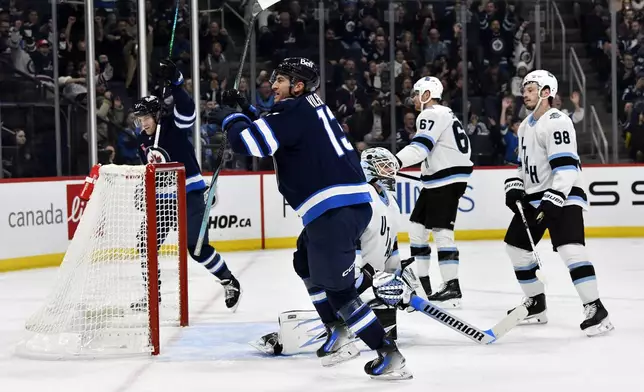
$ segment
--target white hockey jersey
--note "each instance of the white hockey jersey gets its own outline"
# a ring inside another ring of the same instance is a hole
[[[570,205],[577,205],[587,210],[587,200],[581,170],[581,165],[577,150],[576,133],[572,120],[559,110],[552,108],[545,113],[536,121],[530,114],[521,124],[518,131],[520,164],[517,177],[523,181],[527,199],[536,208],[544,197],[559,206]]]
[[[473,168],[473,164],[470,159],[471,155],[470,141],[461,123],[449,107],[439,105],[434,105],[423,110],[419,115],[416,122],[417,133],[409,145],[402,149],[397,155],[404,167],[412,166],[422,161],[421,174],[422,183],[425,188],[435,188],[458,182],[466,182],[471,175]]]
[[[373,186],[369,186],[369,191],[372,198],[371,204],[373,212],[372,218],[360,239],[360,250],[357,252],[356,265],[362,268],[365,264],[369,264],[377,271],[382,271],[393,272],[400,267],[400,258],[398,250],[397,236],[401,221],[400,210],[398,205],[391,192],[384,191],[382,195],[378,193]]]

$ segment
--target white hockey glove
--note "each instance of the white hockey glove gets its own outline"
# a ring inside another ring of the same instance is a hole
[[[405,280],[404,275],[400,276],[401,272],[399,269],[395,274],[384,272],[378,272],[373,278],[373,284],[375,295],[385,303],[391,306],[396,306],[404,309],[408,306],[412,295],[416,293]]]

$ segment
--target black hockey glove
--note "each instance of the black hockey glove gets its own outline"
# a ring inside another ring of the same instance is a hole
[[[238,106],[242,109],[242,113],[253,120],[259,119],[259,111],[252,105],[248,101],[245,95],[239,91],[234,89],[226,90],[221,94],[221,105],[233,107],[237,107]]]
[[[543,222],[549,225],[558,220],[561,215],[564,202],[565,202],[566,198],[564,194],[554,190],[550,189],[545,192],[540,204],[535,213],[537,223],[539,224]]]
[[[171,60],[167,59],[160,60],[159,71],[159,77],[164,81],[166,85],[181,85],[183,82],[183,77],[181,73],[177,68],[177,67]]]
[[[514,214],[519,213],[515,202],[519,201],[523,202],[525,195],[524,189],[524,185],[523,181],[519,178],[508,178],[505,182],[505,203],[507,207],[511,209]]]
[[[209,113],[208,118],[208,123],[213,123],[220,126],[223,131],[226,131],[228,127],[235,123],[239,121],[243,121],[249,124],[252,122],[247,116],[239,112],[235,109],[231,107],[227,106],[219,106]]]

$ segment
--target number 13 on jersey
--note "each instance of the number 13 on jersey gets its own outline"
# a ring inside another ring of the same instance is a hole
[[[342,135],[344,135],[344,131],[329,108],[326,105],[317,109],[318,116],[324,126],[331,143],[332,144],[337,155],[341,157],[345,155],[345,151],[353,151],[354,149],[345,136],[338,136],[335,131],[339,132]]]

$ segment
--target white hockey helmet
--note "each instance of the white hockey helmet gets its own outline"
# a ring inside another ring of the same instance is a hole
[[[393,192],[395,189],[395,179],[396,173],[401,169],[397,158],[387,149],[380,147],[375,147],[364,150],[361,155],[361,166],[368,183],[377,182],[388,190]]]
[[[527,74],[524,78],[522,83],[522,87],[525,88],[525,86],[531,83],[536,83],[538,87],[538,93],[541,101],[541,91],[546,87],[550,88],[550,93],[549,97],[554,98],[558,92],[558,83],[556,78],[553,74],[548,71],[544,70],[536,70]]]
[[[420,79],[414,84],[413,88],[413,92],[412,99],[417,93],[420,97],[421,106],[427,103],[432,99],[441,99],[443,91],[443,84],[438,78],[429,76]],[[430,94],[428,101],[423,101],[423,96],[428,90]]]

